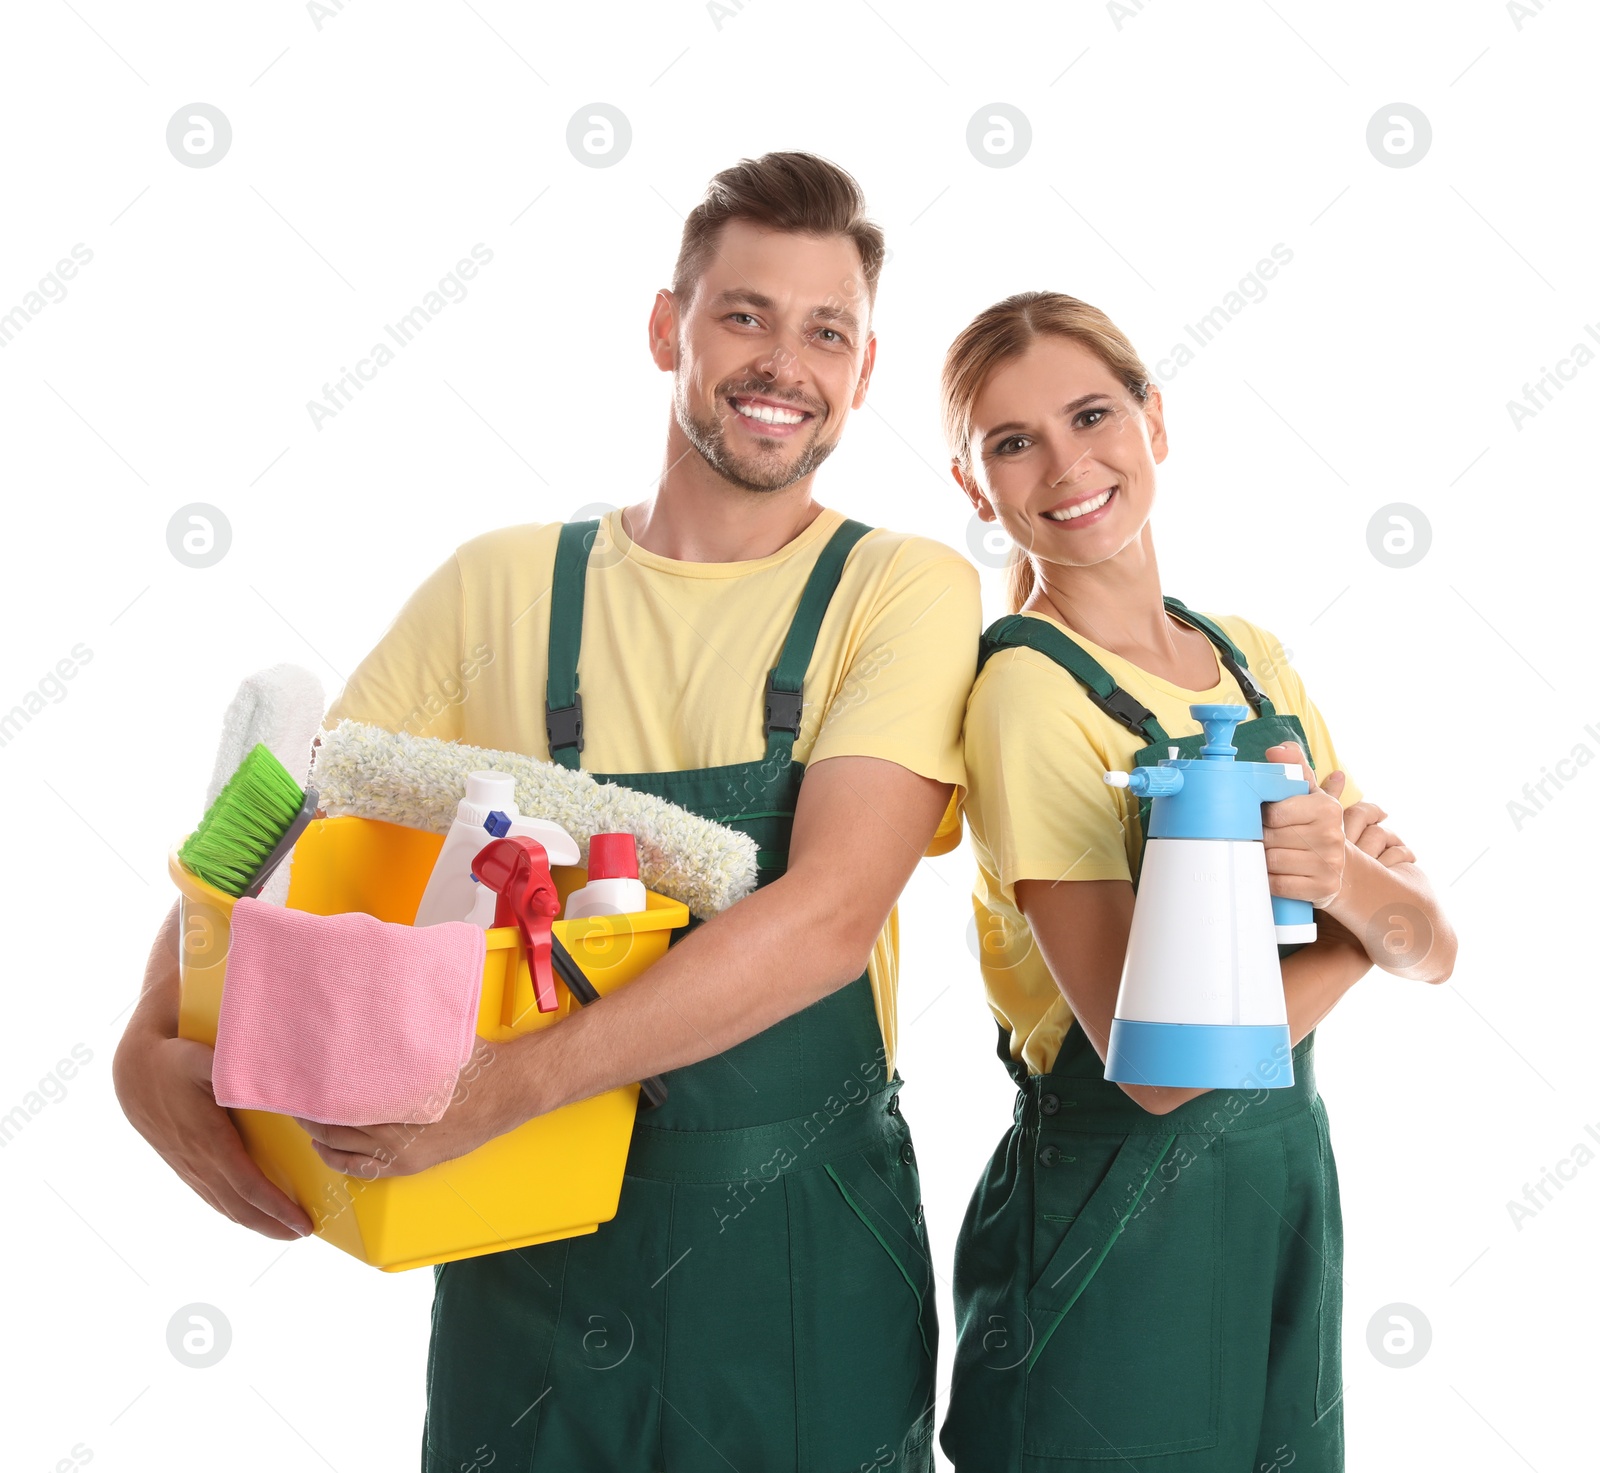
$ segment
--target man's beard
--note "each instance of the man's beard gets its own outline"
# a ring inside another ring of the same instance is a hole
[[[681,389],[674,397],[675,417],[682,432],[711,468],[726,481],[748,491],[761,493],[781,490],[810,474],[832,453],[837,440],[825,441],[816,436],[815,423],[810,427],[814,437],[792,463],[780,458],[788,442],[772,442],[770,455],[759,452],[741,457],[730,450],[725,431],[725,416],[697,419]],[[719,404],[726,405],[726,397],[719,396]],[[738,414],[730,406],[726,414]]]

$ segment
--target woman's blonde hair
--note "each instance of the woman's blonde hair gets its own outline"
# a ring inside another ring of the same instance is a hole
[[[952,456],[970,483],[972,476],[971,418],[975,403],[992,374],[1005,363],[1019,357],[1037,339],[1050,334],[1074,340],[1093,352],[1141,405],[1147,400],[1150,374],[1128,339],[1100,309],[1063,293],[1033,290],[1008,297],[981,312],[956,338],[947,352],[940,380],[943,427]],[[1034,566],[1027,552],[1020,546],[1014,548],[1008,568],[1007,597],[1009,612],[1018,612],[1032,595],[1035,579]]]

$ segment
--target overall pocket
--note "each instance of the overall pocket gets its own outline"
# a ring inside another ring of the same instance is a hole
[[[824,1169],[848,1207],[887,1256],[916,1301],[918,1332],[925,1352],[932,1359],[936,1354],[936,1336],[928,1333],[932,1312],[933,1279],[920,1196],[920,1184],[908,1135],[897,1154],[862,1151],[827,1164]]]
[[[427,1364],[427,1404],[424,1439],[426,1473],[456,1473],[461,1467],[486,1466],[500,1458],[520,1468],[530,1465],[558,1318],[567,1243],[540,1245],[538,1272],[531,1265],[531,1250],[511,1250],[437,1265]]]
[[[1216,1349],[1220,1318],[1223,1199],[1220,1154],[1200,1149],[1194,1137],[1157,1134],[1115,1136],[1052,1134],[1037,1148],[1035,1172],[1036,1244],[1056,1243],[1046,1260],[1035,1259],[1027,1308],[1036,1344],[1027,1379],[1022,1450],[1032,1456],[1113,1460],[1205,1449],[1217,1443],[1221,1361]]]
[[[931,1263],[908,1131],[899,1128],[878,1143],[788,1179],[795,1328],[795,1372],[803,1468],[878,1468],[900,1473],[931,1473],[937,1326]]]
[[[1319,1248],[1322,1272],[1318,1309],[1318,1364],[1314,1411],[1318,1420],[1338,1404],[1342,1395],[1342,1280],[1343,1248],[1342,1217],[1337,1174],[1325,1108],[1319,1095],[1310,1105],[1317,1132],[1321,1173],[1323,1235]]]

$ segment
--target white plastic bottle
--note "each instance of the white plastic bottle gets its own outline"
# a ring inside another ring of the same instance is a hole
[[[502,837],[526,837],[534,839],[542,845],[551,866],[569,866],[578,864],[579,851],[576,842],[566,830],[552,821],[521,816],[510,819],[503,811],[493,810],[485,821],[483,844]],[[493,928],[499,900],[497,893],[474,878],[474,905],[468,920],[485,930]]]
[[[634,836],[629,833],[594,834],[590,842],[587,884],[569,895],[563,915],[565,921],[592,916],[643,912],[646,908],[646,890],[639,878],[637,847]]]
[[[552,865],[576,864],[580,855],[576,844],[558,825],[542,820],[522,819],[515,801],[513,776],[504,773],[485,771],[468,774],[465,797],[458,803],[457,815],[447,835],[420,902],[414,924],[418,926],[473,919],[481,887],[471,874],[471,862],[493,836],[483,826],[491,813],[498,810],[515,822],[510,832],[527,834],[545,845]]]

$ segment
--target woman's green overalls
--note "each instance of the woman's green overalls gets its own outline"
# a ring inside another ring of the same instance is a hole
[[[1070,1027],[1050,1073],[1031,1076],[1011,1055],[1003,1027],[997,1051],[1019,1085],[1014,1120],[973,1193],[955,1251],[954,1296],[958,1333],[950,1406],[939,1438],[959,1473],[1137,1469],[1169,1473],[1326,1473],[1343,1467],[1340,1348],[1342,1224],[1326,1115],[1314,1083],[1312,1034],[1293,1049],[1294,1086],[1210,1091],[1164,1116],[1148,1113],[1105,1077],[1103,1063],[1079,1027]],[[1148,766],[1169,754],[1197,757],[1203,733],[1171,739],[1150,712],[1069,637],[1044,621],[1011,615],[985,631],[979,665],[998,649],[1026,644],[1055,660],[1083,684],[1095,704],[1149,742],[1135,760]],[[1273,744],[1297,740],[1310,760],[1310,746],[1297,715],[1278,713],[1249,673],[1242,654],[1215,624],[1168,597],[1169,612],[1207,633],[1256,714],[1233,734],[1239,761],[1260,761]],[[1150,801],[1139,808],[1140,860]]]
[[[636,1119],[617,1216],[589,1235],[442,1264],[436,1267],[423,1473],[636,1473],[728,1473],[850,1473],[875,1467],[931,1471],[936,1324],[931,1271],[912,1139],[898,1106],[899,1075],[889,1079],[870,980],[865,973],[829,996],[723,1053],[666,1074],[668,1102]],[[800,725],[801,687],[819,628],[850,549],[870,528],[846,520],[820,553],[766,688],[763,760],[686,771],[594,775],[660,797],[756,838],[762,885],[782,876],[803,768],[790,754]],[[556,551],[547,678],[547,723],[553,757],[575,768],[583,738],[577,676],[587,558],[599,523],[568,523]],[[765,968],[755,968],[749,985],[768,985]]]

